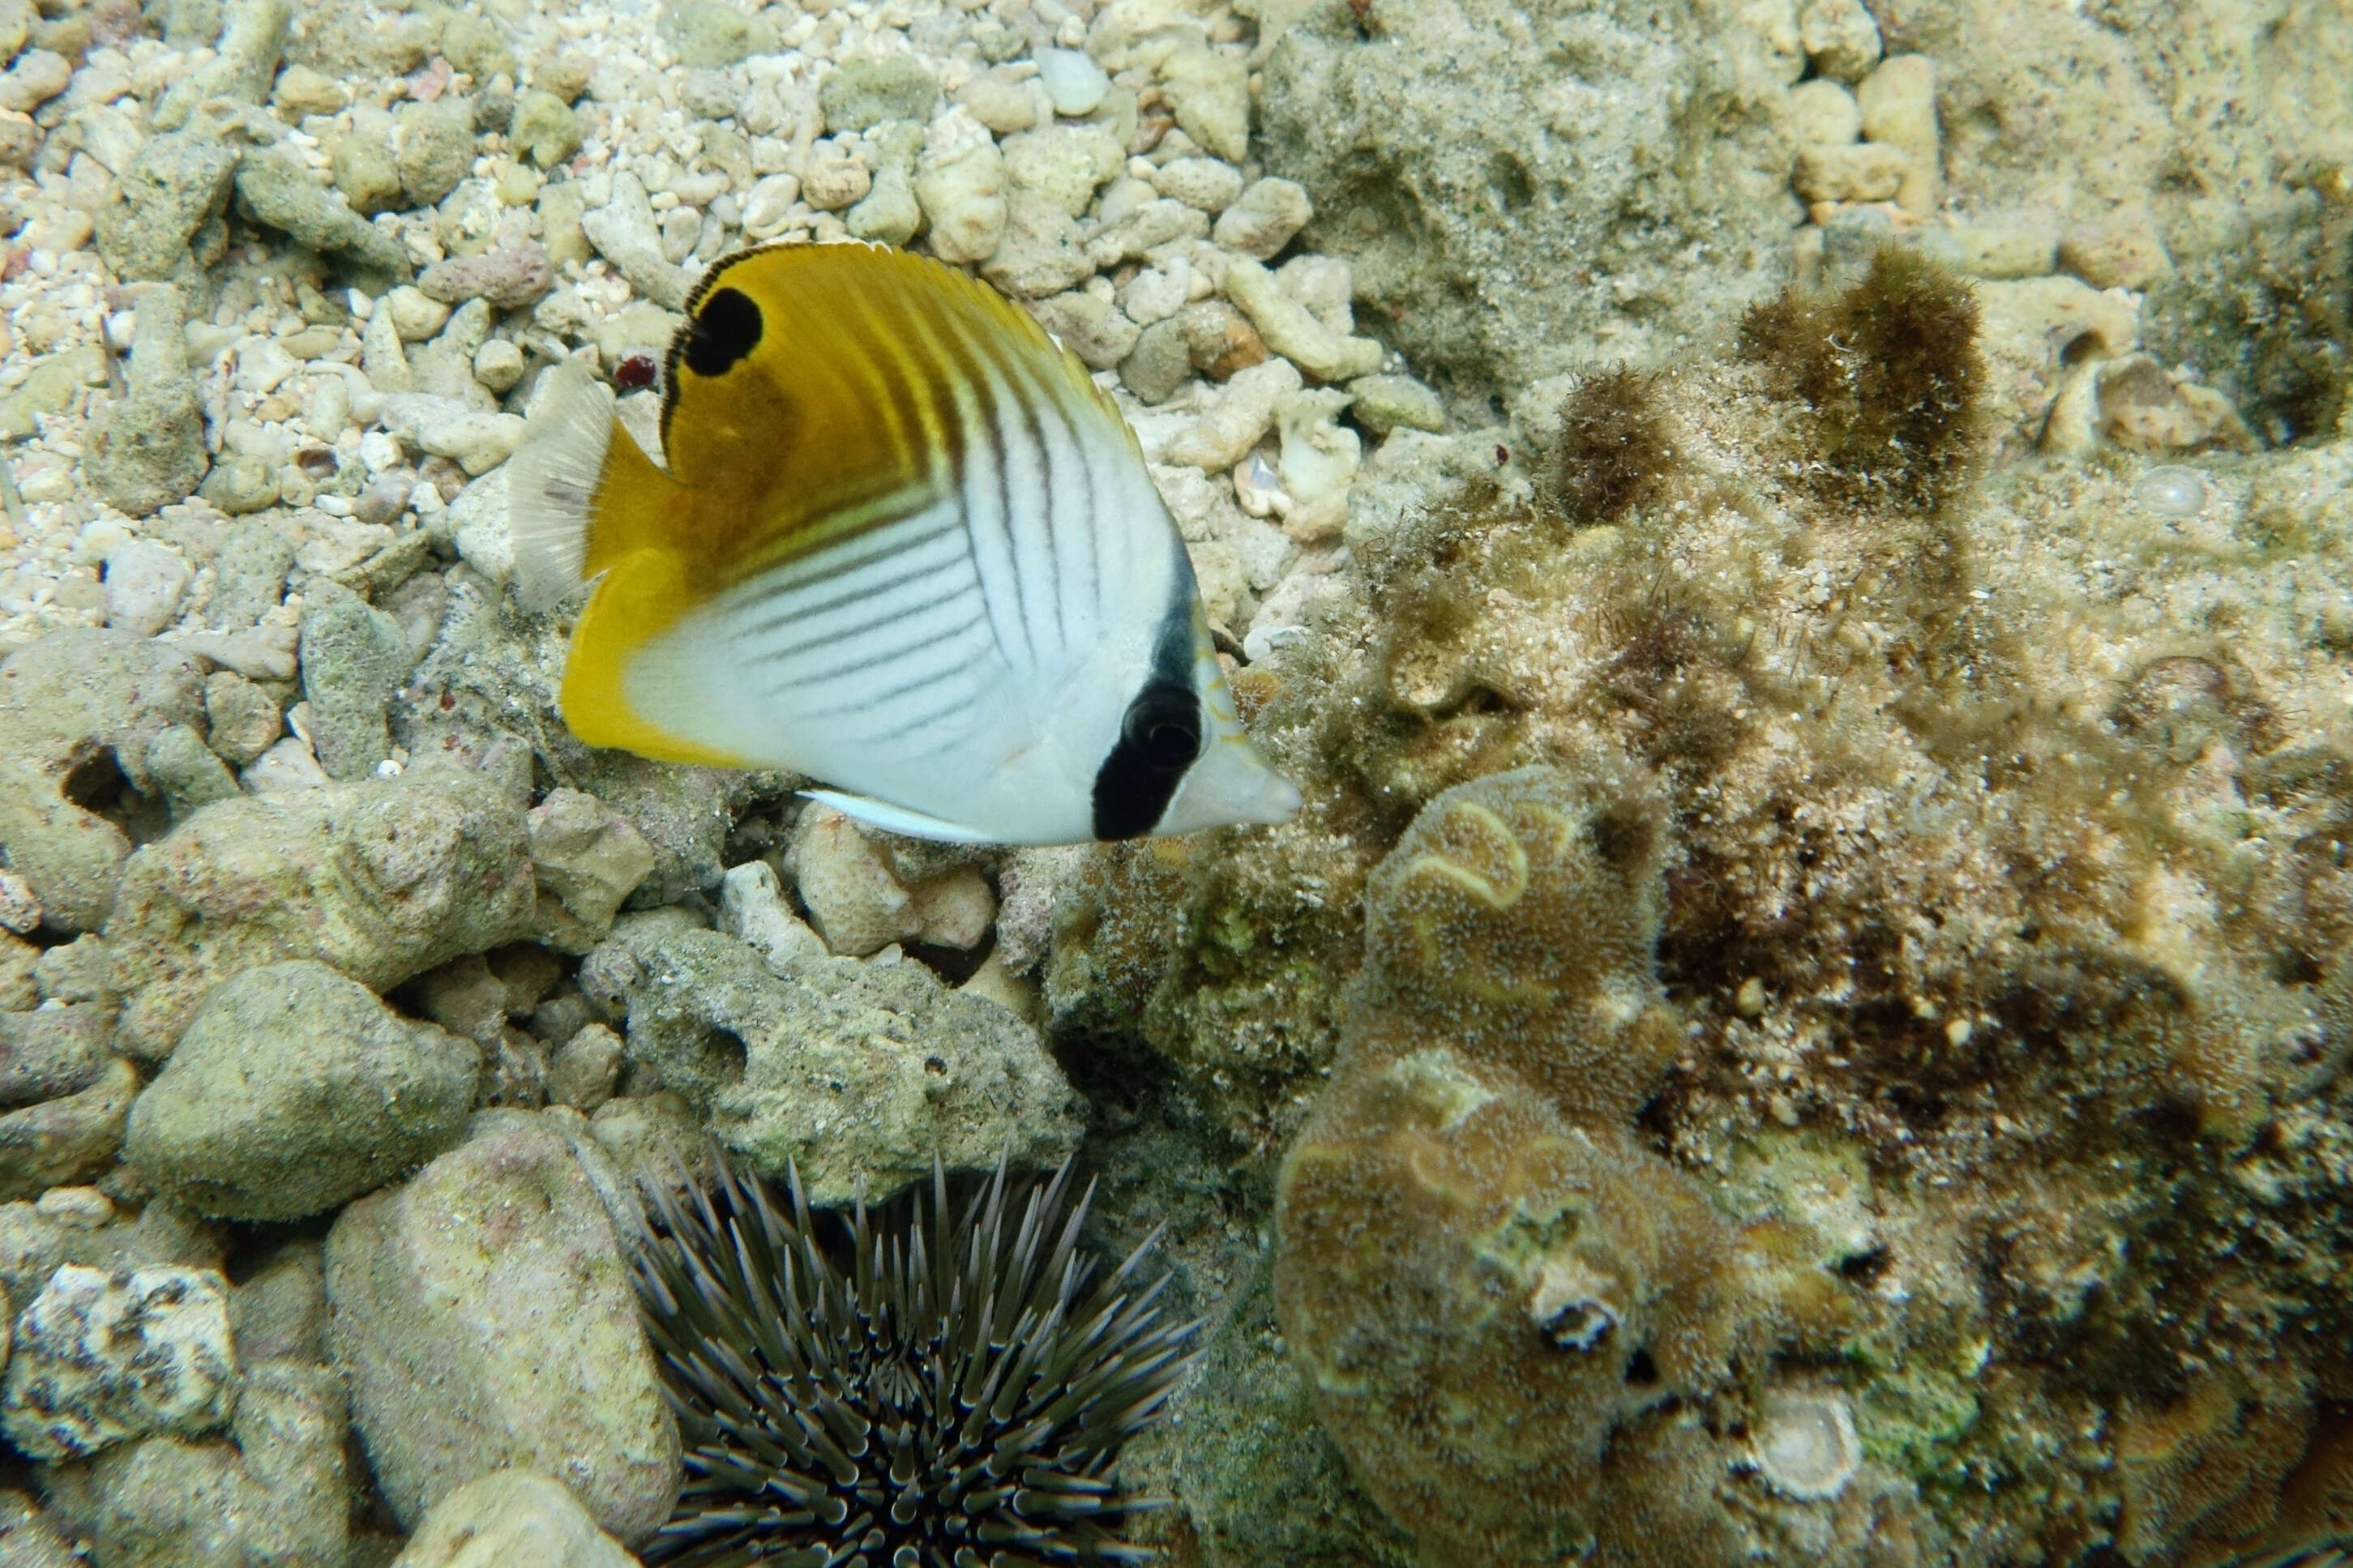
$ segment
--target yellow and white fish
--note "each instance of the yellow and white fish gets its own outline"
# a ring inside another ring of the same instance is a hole
[[[1186,551],[1117,408],[1026,312],[946,265],[883,247],[854,244],[761,247],[716,263],[694,291],[667,363],[659,467],[615,422],[610,395],[576,361],[556,369],[508,480],[518,600],[541,609],[592,580],[597,584],[573,636],[560,706],[580,739],[661,760],[800,772],[833,786],[807,793],[879,827],[924,838],[1024,844],[1084,842],[1288,819],[1301,798],[1248,744],[1215,658]]]

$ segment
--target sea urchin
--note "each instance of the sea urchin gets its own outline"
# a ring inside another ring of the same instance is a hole
[[[1135,1562],[1151,1554],[1124,1539],[1124,1515],[1152,1504],[1122,1492],[1113,1469],[1123,1442],[1150,1424],[1189,1361],[1183,1349],[1194,1325],[1164,1323],[1156,1300],[1166,1277],[1139,1289],[1135,1278],[1150,1239],[1106,1276],[1077,1240],[1092,1189],[1071,1205],[1069,1163],[1042,1182],[1008,1181],[1004,1168],[952,1214],[944,1175],[935,1170],[930,1191],[871,1215],[861,1201],[847,1223],[846,1255],[823,1243],[795,1173],[785,1195],[714,1155],[715,1178],[678,1194],[652,1187],[633,1267],[643,1311],[681,1430],[687,1479],[676,1513],[642,1552],[644,1562],[711,1568],[1023,1568]]]

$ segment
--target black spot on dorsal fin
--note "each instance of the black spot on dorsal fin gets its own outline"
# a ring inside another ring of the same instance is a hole
[[[748,296],[734,289],[721,287],[702,300],[685,331],[682,359],[687,368],[701,377],[718,377],[748,355],[761,340],[765,325],[760,309]]]

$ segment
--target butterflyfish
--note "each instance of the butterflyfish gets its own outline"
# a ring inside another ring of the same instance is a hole
[[[842,243],[759,247],[714,263],[692,293],[666,361],[659,464],[617,423],[610,394],[575,360],[554,368],[508,476],[516,595],[525,608],[543,608],[594,583],[571,639],[560,710],[579,739],[659,760],[795,771],[822,783],[804,793],[877,826],[922,838],[1017,844],[1079,843],[1289,819],[1301,798],[1245,738],[1217,659],[1187,556],[1131,430],[1083,368],[1022,310],[945,264],[881,247]]]

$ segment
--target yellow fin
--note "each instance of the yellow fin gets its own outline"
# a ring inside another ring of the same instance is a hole
[[[565,723],[579,739],[589,745],[621,748],[653,760],[734,768],[750,766],[744,759],[676,737],[642,714],[629,700],[627,677],[632,661],[652,640],[673,626],[693,600],[681,560],[673,551],[642,548],[609,563],[574,634],[559,702]]]

